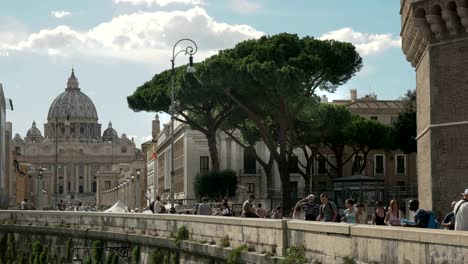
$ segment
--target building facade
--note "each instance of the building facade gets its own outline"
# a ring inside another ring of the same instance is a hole
[[[99,171],[111,170],[114,164],[131,163],[142,158],[141,151],[136,148],[134,142],[124,134],[119,137],[111,122],[105,131],[101,134],[101,125],[98,121],[98,116],[95,105],[89,97],[81,91],[73,69],[64,92],[57,96],[50,106],[43,134],[34,122],[24,138],[17,134],[13,139],[13,145],[12,150],[17,153],[17,163],[22,164],[29,164],[29,174],[38,179],[33,182],[40,185],[40,189],[36,186],[31,189],[37,190],[45,196],[41,198],[44,205],[54,205],[60,199],[73,199],[91,203],[96,202],[97,182],[97,175]]]

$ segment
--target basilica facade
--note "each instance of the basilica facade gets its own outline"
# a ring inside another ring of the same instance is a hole
[[[58,199],[75,199],[80,201],[89,202],[95,201],[97,186],[97,176],[100,171],[112,170],[112,165],[130,163],[143,158],[140,150],[136,148],[135,143],[123,133],[120,137],[109,121],[108,127],[101,134],[101,125],[98,121],[98,116],[95,105],[89,97],[81,91],[78,81],[72,69],[65,91],[58,95],[50,106],[47,118],[47,122],[42,133],[34,121],[24,138],[17,133],[13,139],[12,148],[17,154],[17,163],[26,164],[30,169],[29,173],[32,182],[35,186],[31,200],[36,203],[36,207],[44,207],[53,206]]]

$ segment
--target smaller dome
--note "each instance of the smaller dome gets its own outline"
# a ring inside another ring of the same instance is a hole
[[[42,137],[42,135],[40,131],[36,126],[36,122],[34,120],[32,126],[27,132],[26,137],[32,138],[35,137]]]
[[[20,135],[21,134],[16,133],[14,138],[13,139],[14,142],[20,143],[24,143],[24,141]]]
[[[104,142],[113,141],[118,138],[118,134],[116,130],[112,128],[112,124],[110,121],[108,127],[103,133],[103,135],[102,137]]]

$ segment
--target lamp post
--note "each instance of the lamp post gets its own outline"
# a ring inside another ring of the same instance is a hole
[[[36,192],[36,198],[35,196],[36,202],[36,206],[35,204],[36,210],[39,210],[40,206],[40,202],[41,184],[43,177],[43,173],[45,169],[44,168],[40,168],[38,171],[37,177]]]
[[[171,166],[170,177],[171,181],[170,192],[171,212],[175,211],[174,210],[174,178],[175,174],[174,165],[174,117],[176,110],[176,106],[174,90],[175,82],[175,60],[178,55],[183,52],[187,55],[189,55],[189,65],[187,68],[187,73],[193,73],[197,71],[193,65],[193,55],[198,51],[197,44],[192,40],[187,38],[183,38],[176,42],[173,48],[173,53],[171,61],[171,104],[169,110],[171,117],[171,139],[170,143],[171,147]],[[176,52],[176,49],[179,43],[186,42],[189,44],[186,47],[181,49]]]
[[[58,165],[58,126],[59,118],[58,113],[59,115],[59,109],[63,109],[66,117],[66,121],[68,122],[70,113],[71,113],[72,109],[72,105],[68,103],[62,103],[61,105],[56,108],[55,119],[55,191],[54,189],[55,195],[55,203],[54,207],[58,205],[59,182],[59,178],[58,176],[59,172]],[[68,183],[64,182],[64,186],[63,190],[65,190],[65,185]]]
[[[136,169],[136,173],[135,188],[135,207],[141,208],[140,189],[141,185],[140,181],[141,169]]]

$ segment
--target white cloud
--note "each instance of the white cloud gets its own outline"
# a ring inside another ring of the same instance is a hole
[[[63,10],[61,11],[52,11],[51,14],[56,18],[63,18],[67,16],[70,16],[71,14],[71,13],[67,11],[63,11]]]
[[[191,38],[197,42],[199,50],[194,60],[199,61],[206,57],[215,53],[219,50],[232,47],[240,41],[260,37],[263,33],[247,25],[233,25],[216,21],[206,13],[202,7],[195,7],[186,11],[156,12],[141,12],[117,16],[110,21],[98,25],[84,32],[62,25],[52,29],[45,29],[27,36],[20,41],[16,41],[5,47],[0,46],[0,52],[29,52],[54,56],[76,56],[111,57],[120,59],[153,64],[163,61],[167,63],[171,54],[173,45],[181,38]]]
[[[252,2],[251,0],[231,0],[231,5],[233,8],[235,10],[240,13],[246,14],[253,13],[257,12],[263,8],[263,7],[261,4]]]
[[[355,31],[351,28],[342,28],[342,29],[331,31],[320,37],[319,39],[336,39],[334,40],[349,42],[355,45],[358,52],[363,56],[378,54],[390,48],[397,47],[401,47],[401,37],[396,37],[389,33],[385,34],[372,34],[359,32]]]
[[[134,5],[141,5],[145,4],[148,6],[156,5],[161,6],[166,6],[172,4],[177,4],[194,5],[198,5],[203,4],[203,0],[114,0],[114,2],[118,4],[121,3],[128,3]]]

